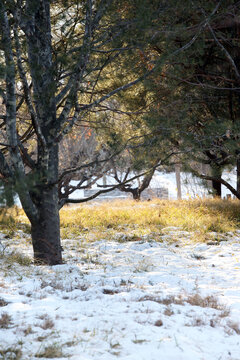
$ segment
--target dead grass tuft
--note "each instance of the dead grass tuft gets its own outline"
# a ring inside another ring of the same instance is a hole
[[[5,349],[0,348],[0,359],[3,360],[21,360],[22,358],[22,350],[19,348],[9,347]]]
[[[214,296],[212,295],[204,296],[200,295],[197,291],[197,293],[190,295],[184,296],[180,294],[175,296],[174,295],[170,295],[166,297],[162,298],[157,296],[149,295],[140,298],[138,301],[142,302],[143,301],[151,301],[168,306],[172,304],[180,305],[184,305],[184,303],[187,303],[193,306],[197,306],[205,308],[212,308],[221,311],[221,312],[218,317],[225,317],[229,315],[230,311],[225,305],[220,303],[218,299]],[[164,314],[170,316],[172,315],[171,311],[172,310],[168,308],[164,310]]]
[[[3,312],[0,318],[0,328],[4,328],[5,329],[9,328],[12,323],[12,319],[10,315],[8,313],[4,312]]]
[[[173,304],[182,305],[184,304],[184,301],[181,295],[177,296],[170,295],[164,298],[162,298],[155,296],[148,296],[148,295],[143,297],[138,300],[139,302],[146,301],[151,301],[156,302],[160,304],[167,305]]]
[[[24,329],[23,332],[25,336],[30,335],[28,334],[33,334],[34,332],[31,326],[30,325]]]
[[[197,318],[193,318],[191,325],[192,326],[196,327],[201,326],[207,325],[206,324],[206,323],[202,318],[196,317]]]
[[[225,310],[226,308],[224,305],[219,303],[218,299],[214,296],[213,295],[207,296],[203,296],[198,293],[192,295],[190,295],[187,297],[185,301],[191,305],[193,306],[197,306],[205,308],[207,307],[219,310]]]
[[[35,357],[38,358],[64,358],[69,356],[63,353],[63,352],[60,344],[54,343],[54,344],[47,346],[41,351],[35,354]]]
[[[103,294],[110,295],[118,294],[119,292],[119,290],[115,289],[117,290],[113,289],[103,289]]]
[[[22,266],[30,266],[32,263],[32,259],[29,257],[17,252],[12,252],[12,253],[7,255],[6,258],[7,262],[11,264],[17,263]]]
[[[167,306],[164,311],[164,313],[163,311],[164,315],[168,316],[172,316],[174,313],[174,311],[168,306]]]
[[[2,298],[0,298],[0,307],[3,307],[8,305],[10,303],[8,302]]]
[[[238,322],[233,321],[229,321],[227,324],[229,328],[233,330],[236,334],[240,335],[240,323]]]
[[[44,330],[46,330],[54,328],[55,325],[52,319],[50,319],[47,315],[46,318],[45,318],[43,323],[39,326]]]

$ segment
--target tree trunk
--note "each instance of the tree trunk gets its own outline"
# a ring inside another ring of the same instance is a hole
[[[58,193],[57,186],[54,187],[42,189],[41,194],[41,199],[38,206],[39,218],[38,222],[33,222],[31,230],[33,247],[34,253],[34,262],[41,264],[54,265],[62,263],[62,257],[61,252],[62,250],[60,242],[60,224],[58,206]]]
[[[175,164],[175,174],[176,178],[177,192],[177,199],[180,200],[182,199],[181,184],[181,179],[180,164]]]
[[[14,206],[14,193],[13,186],[10,184],[4,186],[4,190],[6,199],[6,205],[7,207],[11,207]]]
[[[212,181],[212,185],[214,196],[222,198],[221,197],[222,193],[221,188],[221,182],[213,180]],[[221,167],[217,166],[214,166],[211,168],[212,172],[212,176],[218,179],[221,179],[222,174],[222,170]]]
[[[141,193],[138,188],[136,189],[132,189],[131,194],[132,192],[133,198],[134,200],[139,201],[141,196]]]

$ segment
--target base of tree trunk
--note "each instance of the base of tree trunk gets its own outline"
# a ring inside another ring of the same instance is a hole
[[[220,199],[222,194],[221,187],[221,183],[214,181],[212,181],[213,193],[214,197],[219,197]]]
[[[140,201],[141,193],[137,190],[139,189],[132,189],[132,191],[133,199],[137,201]]]
[[[50,235],[45,234],[45,237],[42,232],[42,226],[40,229],[32,228],[32,236],[34,255],[34,263],[37,265],[55,265],[62,264],[62,249],[60,243],[60,238],[57,233],[55,237],[54,238],[53,230]]]
[[[34,253],[34,263],[39,264],[53,265],[62,264],[62,249],[60,241],[60,227],[59,212],[57,207],[56,194],[56,189],[51,189],[47,191],[42,191],[41,196],[41,203],[39,207],[39,218],[37,222],[32,223],[31,231],[32,237],[32,241]]]
[[[62,250],[60,245],[60,241],[49,241],[49,237],[44,237],[40,234],[36,234],[36,231],[32,231],[33,248],[34,252],[34,263],[37,265],[55,265],[62,264]]]

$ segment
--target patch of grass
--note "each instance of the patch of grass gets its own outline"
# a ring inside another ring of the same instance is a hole
[[[206,325],[206,323],[203,319],[199,317],[194,317],[196,318],[193,318],[191,325],[192,326],[197,327]]]
[[[34,332],[31,326],[32,325],[28,325],[24,330],[23,328],[23,332],[25,336],[30,335],[28,334],[33,334]]]
[[[0,359],[3,360],[21,360],[22,358],[22,350],[19,348],[9,347],[5,349],[1,348],[0,349]]]
[[[6,253],[6,250],[7,246],[5,246],[3,250],[0,253],[0,258],[4,259],[8,264],[9,266],[10,267],[15,264],[17,263],[22,266],[29,266],[33,263],[32,258],[29,257],[19,252],[14,251],[10,253]]]
[[[4,312],[1,314],[0,321],[0,328],[4,328],[5,329],[9,328],[12,323],[12,319],[10,315],[8,313]]]
[[[230,311],[225,305],[220,303],[218,299],[214,296],[213,295],[203,296],[196,292],[196,293],[185,296],[181,295],[182,294],[176,295],[171,295],[162,298],[157,296],[152,295],[148,296],[144,296],[137,301],[151,301],[168,306],[172,304],[183,305],[187,303],[193,306],[197,306],[205,308],[212,308],[221,311],[220,316],[221,317],[225,317],[229,315]]]
[[[233,321],[229,321],[227,324],[229,328],[235,332],[236,334],[240,335],[240,323],[238,322]]]
[[[52,344],[47,346],[42,350],[41,350],[37,353],[35,355],[36,358],[64,358],[69,356],[65,354],[64,354],[62,349],[61,344],[55,343]]]
[[[131,341],[135,344],[142,344],[148,342],[148,340],[144,339],[139,339],[135,338],[135,339]]]
[[[18,252],[14,252],[7,256],[7,261],[11,263],[17,263],[22,266],[30,266],[32,263],[32,259],[29,257]]]
[[[112,290],[114,289],[103,289],[103,294],[110,295],[118,294],[119,292],[119,290],[118,289],[114,290],[116,289]]]
[[[207,308],[207,307],[223,311],[224,310],[226,310],[226,306],[218,302],[220,301],[214,296],[213,295],[203,296],[198,293],[195,294],[191,295],[189,295],[185,300],[186,302],[193,306],[197,306],[205,308]]]
[[[39,314],[38,319],[39,319],[43,321],[43,323],[39,325],[42,329],[46,330],[48,329],[52,329],[55,325],[53,321],[49,316],[47,313],[45,313],[40,315]]]
[[[55,324],[54,324],[53,320],[48,317],[47,317],[44,321],[40,326],[43,330],[46,330],[54,328]]]
[[[182,230],[192,232],[191,238],[195,241],[203,241],[216,240],[207,233],[211,232],[224,233],[236,230],[240,225],[240,204],[239,200],[235,200],[227,201],[219,199],[205,199],[203,200],[186,200],[178,201],[158,200],[137,202],[132,200],[118,200],[110,202],[103,202],[95,204],[82,204],[76,208],[72,207],[64,208],[60,211],[61,225],[61,234],[62,238],[80,238],[84,237],[84,241],[89,241],[101,239],[113,239],[115,235],[119,237],[119,241],[123,242],[128,241],[137,241],[148,234],[151,239],[162,241],[163,229],[169,227],[176,227]],[[20,229],[26,233],[30,234],[30,227],[29,222],[22,209],[14,207],[10,209],[0,209],[0,229],[6,233],[9,238],[16,236],[16,231]],[[127,233],[127,237],[123,236]]]
[[[192,254],[191,257],[197,260],[204,260],[207,258],[203,256],[198,254]]]
[[[2,298],[0,298],[0,307],[3,307],[8,305],[10,303],[8,302]]]
[[[142,272],[148,272],[152,270],[153,269],[153,265],[149,259],[148,258],[144,258],[140,260],[135,266],[134,271],[135,273]]]
[[[184,304],[184,300],[182,296],[176,296],[170,295],[166,297],[162,298],[157,296],[152,296],[152,295],[150,296],[145,296],[139,299],[138,301],[142,302],[143,301],[151,301],[156,302],[160,304],[167,305],[173,304],[182,305]]]
[[[6,230],[6,235],[11,237],[11,235],[13,235],[15,231],[21,227],[22,221],[23,219],[23,224],[29,225],[29,220],[28,222],[27,218],[22,209],[17,207],[18,206],[14,206],[11,208],[0,208],[0,229]]]
[[[208,241],[209,237],[205,234],[212,232],[224,233],[236,230],[240,224],[240,202],[237,200],[227,201],[215,199],[207,200],[189,200],[177,201],[157,200],[146,202],[137,202],[129,200],[117,201],[96,204],[91,206],[84,204],[76,208],[65,208],[60,211],[61,223],[61,230],[64,237],[70,237],[84,234],[84,237],[87,238],[89,231],[99,232],[99,238],[106,238],[108,232],[111,232],[111,238],[120,231],[123,235],[119,238],[121,242],[139,240],[142,235],[146,234],[146,229],[157,238],[161,239],[161,229],[174,226],[186,231],[194,232],[193,239],[199,241]],[[127,229],[128,236],[125,240],[124,233]],[[130,235],[130,231],[135,232]]]
[[[174,315],[174,311],[168,306],[167,306],[164,311],[164,315],[169,316],[170,316]]]

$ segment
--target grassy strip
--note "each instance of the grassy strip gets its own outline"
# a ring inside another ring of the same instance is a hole
[[[228,201],[217,199],[206,199],[204,200],[191,200],[177,201],[157,200],[146,202],[139,202],[128,200],[89,204],[84,204],[77,207],[66,207],[62,209],[60,213],[61,221],[61,233],[63,238],[72,237],[91,232],[95,239],[112,236],[117,232],[132,231],[136,231],[130,236],[140,236],[147,233],[160,232],[163,228],[171,226],[178,227],[183,230],[197,233],[198,241],[204,241],[204,234],[211,232],[225,233],[236,230],[240,225],[240,202],[237,200]],[[7,235],[12,237],[15,231],[20,229],[29,234],[30,228],[29,223],[22,209],[15,207],[7,210],[3,209],[0,210],[0,227]]]
[[[99,228],[116,228],[135,225],[147,227],[155,226],[162,227],[175,226],[187,231],[199,231],[203,229],[208,232],[210,231],[223,232],[232,231],[238,227],[240,223],[240,201],[208,200],[169,201],[163,200],[158,200],[147,202],[138,202],[126,200],[124,201],[115,201],[111,203],[102,203],[92,206],[85,205],[75,208],[66,208],[61,211],[61,226],[64,228],[71,228],[76,226],[80,229],[86,228],[90,229]]]

